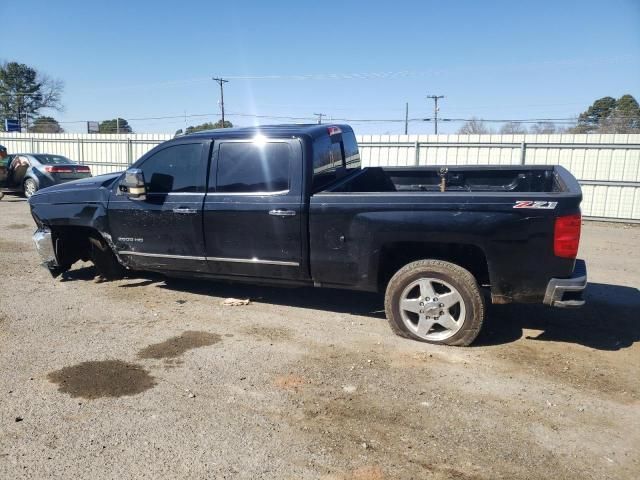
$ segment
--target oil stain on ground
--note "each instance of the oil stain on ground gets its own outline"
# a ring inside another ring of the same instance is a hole
[[[12,223],[7,226],[7,229],[17,230],[22,229],[28,228],[31,226],[29,225],[24,223],[20,223],[16,224],[17,223]]]
[[[138,358],[145,359],[162,359],[179,357],[187,351],[193,349],[212,345],[221,341],[222,337],[220,335],[201,331],[185,331],[180,335],[171,338],[163,342],[150,345],[146,347],[138,352]]]
[[[105,397],[118,397],[136,395],[156,386],[155,380],[145,369],[138,365],[117,360],[107,360],[105,361],[88,361],[52,372],[47,375],[48,380],[58,385],[58,390],[73,397],[81,397],[87,399],[95,399]]]

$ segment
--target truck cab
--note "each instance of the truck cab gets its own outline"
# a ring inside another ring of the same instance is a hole
[[[108,194],[108,226],[117,252],[127,266],[134,269],[201,272],[229,278],[242,277],[268,279],[278,282],[312,283],[309,260],[308,201],[311,191],[360,166],[354,134],[349,127],[333,127],[333,135],[328,135],[326,126],[282,126],[278,128],[231,129],[185,136],[154,149],[133,165],[139,187],[129,187],[122,182]],[[343,165],[345,143],[350,150],[349,165]],[[143,186],[145,194],[139,196],[129,190]]]

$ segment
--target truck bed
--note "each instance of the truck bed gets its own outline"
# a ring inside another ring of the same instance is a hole
[[[562,178],[562,172],[554,166],[503,167],[499,166],[457,166],[449,167],[444,175],[446,192],[512,192],[551,193],[569,190],[569,186]],[[440,192],[442,178],[439,167],[407,167],[395,168],[367,167],[335,182],[323,191],[328,192],[343,193],[396,192]]]
[[[379,257],[391,248],[410,251],[421,244],[423,258],[438,258],[442,249],[451,244],[465,245],[485,258],[494,302],[541,302],[550,277],[570,277],[574,268],[574,260],[556,257],[553,252],[554,224],[556,217],[578,213],[582,196],[579,184],[567,170],[559,166],[450,166],[445,178],[445,192],[440,191],[439,167],[388,168],[368,167],[348,174],[321,191],[311,196],[309,214],[311,263],[313,279],[325,285],[355,285],[365,290],[374,290],[385,274],[376,271]]]

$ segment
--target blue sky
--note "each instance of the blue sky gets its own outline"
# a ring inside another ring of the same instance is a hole
[[[105,2],[0,0],[0,15],[3,31],[0,41],[0,59],[27,63],[65,82],[64,111],[53,116],[65,122],[115,118],[142,118],[204,114],[187,118],[188,125],[219,119],[219,91],[211,75],[233,77],[225,88],[225,106],[230,120],[239,125],[287,122],[283,119],[255,118],[233,114],[311,117],[318,111],[336,119],[403,119],[405,102],[409,102],[410,118],[432,117],[432,103],[425,98],[429,94],[444,94],[439,116],[453,118],[566,118],[579,114],[596,98],[630,93],[640,99],[640,0],[576,1],[303,1],[172,2],[139,0]],[[130,121],[137,132],[172,132],[184,126],[184,118]],[[391,122],[351,122],[358,133],[402,133],[404,124]],[[433,125],[423,122],[411,122],[408,133],[432,133]],[[440,133],[453,132],[460,124],[440,123]],[[63,123],[67,131],[82,131],[81,123]],[[243,79],[238,77],[278,77]]]

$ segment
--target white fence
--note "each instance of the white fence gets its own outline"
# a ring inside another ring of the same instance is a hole
[[[564,135],[371,135],[358,136],[364,166],[462,165],[557,164],[566,167],[580,180],[584,195],[582,210],[586,217],[608,220],[640,222],[640,134]],[[90,166],[95,175],[124,169],[138,158],[156,145],[172,137],[168,134],[36,134],[0,133],[0,144],[7,146],[9,153],[28,152],[42,152],[62,154]]]

